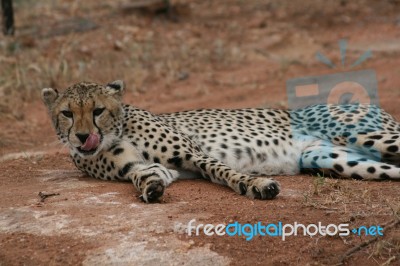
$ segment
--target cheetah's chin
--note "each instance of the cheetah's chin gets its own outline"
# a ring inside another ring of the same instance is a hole
[[[77,149],[79,153],[85,156],[88,156],[93,155],[97,152],[98,148],[98,147],[95,148],[91,150],[83,150],[83,149],[79,147],[75,148]]]

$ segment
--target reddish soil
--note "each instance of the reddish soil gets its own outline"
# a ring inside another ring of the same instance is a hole
[[[400,225],[385,230],[383,237],[342,260],[346,251],[373,237],[369,236],[322,237],[291,236],[285,242],[276,237],[258,237],[246,242],[245,237],[189,236],[183,231],[189,220],[196,219],[196,223],[227,224],[236,221],[243,223],[274,223],[333,224],[348,223],[350,228],[375,225],[385,225],[400,218],[400,182],[362,182],[350,180],[321,179],[307,175],[275,177],[282,184],[282,193],[273,201],[256,201],[237,195],[227,188],[199,180],[181,180],[168,188],[161,203],[146,205],[139,200],[133,186],[128,183],[108,182],[91,179],[75,169],[65,150],[57,141],[44,107],[39,99],[40,88],[50,86],[61,88],[85,79],[103,83],[116,79],[124,79],[129,87],[124,101],[157,113],[200,108],[287,107],[286,79],[355,70],[372,69],[377,73],[380,104],[389,113],[400,119],[400,5],[398,1],[309,1],[292,5],[292,1],[248,1],[171,1],[179,7],[172,19],[162,14],[132,11],[124,6],[130,1],[114,1],[112,5],[93,0],[80,4],[76,1],[45,1],[39,4],[16,2],[17,36],[0,40],[0,96],[3,100],[0,104],[0,265],[45,265],[108,264],[147,265],[161,264],[214,265],[380,265],[400,265]],[[56,27],[71,18],[87,18],[97,25],[96,29],[80,32],[75,28],[68,34]],[[347,66],[341,67],[338,41],[343,38],[348,39]],[[314,59],[319,50],[339,66],[332,70]],[[354,69],[347,67],[369,48],[374,56]],[[60,193],[41,202],[38,192]]]

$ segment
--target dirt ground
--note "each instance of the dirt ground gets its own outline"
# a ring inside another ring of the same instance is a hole
[[[66,150],[58,143],[45,110],[39,98],[41,88],[50,86],[60,89],[83,79],[103,83],[122,78],[129,87],[124,101],[157,113],[200,108],[270,107],[287,109],[286,81],[293,78],[367,69],[375,70],[377,76],[380,105],[395,117],[400,118],[400,2],[395,0],[317,1],[241,1],[181,0],[173,1],[169,14],[155,8],[138,9],[132,4],[140,1],[47,1],[15,1],[16,36],[0,38],[0,265],[310,265],[400,265],[400,228],[399,224],[384,231],[384,236],[346,257],[347,251],[374,237],[370,236],[323,237],[293,236],[283,241],[277,237],[257,237],[247,242],[244,236],[188,236],[184,231],[190,220],[196,219],[196,223],[227,224],[236,221],[243,223],[272,223],[333,224],[348,223],[351,228],[374,225],[387,226],[400,217],[400,184],[396,182],[367,182],[327,179],[305,175],[275,177],[282,185],[282,193],[272,201],[249,200],[223,187],[200,180],[182,180],[168,187],[161,203],[147,205],[141,202],[130,183],[107,182],[91,179],[75,169]],[[337,66],[332,69],[315,59],[316,52],[321,52]],[[342,66],[338,41],[347,39],[346,63]],[[372,51],[372,57],[354,68],[349,66],[368,50]],[[57,194],[41,201],[39,192]]]

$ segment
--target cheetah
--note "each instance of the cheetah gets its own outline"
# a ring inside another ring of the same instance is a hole
[[[275,198],[281,190],[279,183],[269,176],[280,175],[294,175],[303,172],[320,173],[335,178],[339,177],[363,180],[400,180],[400,124],[390,115],[374,105],[353,104],[337,105],[316,105],[296,110],[282,110],[261,108],[196,110],[157,115],[121,102],[125,88],[124,83],[118,80],[105,85],[86,82],[78,83],[69,87],[63,92],[59,93],[56,89],[46,88],[42,90],[42,98],[48,110],[59,140],[69,147],[71,157],[76,167],[91,177],[106,180],[119,180],[130,181],[141,194],[141,199],[147,203],[158,201],[169,184],[192,173],[218,184],[230,187],[235,192],[253,199],[269,200]]]

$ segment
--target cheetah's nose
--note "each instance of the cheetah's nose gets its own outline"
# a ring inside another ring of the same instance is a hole
[[[89,134],[85,134],[77,133],[75,134],[77,138],[81,141],[82,144],[84,144],[89,136]]]

